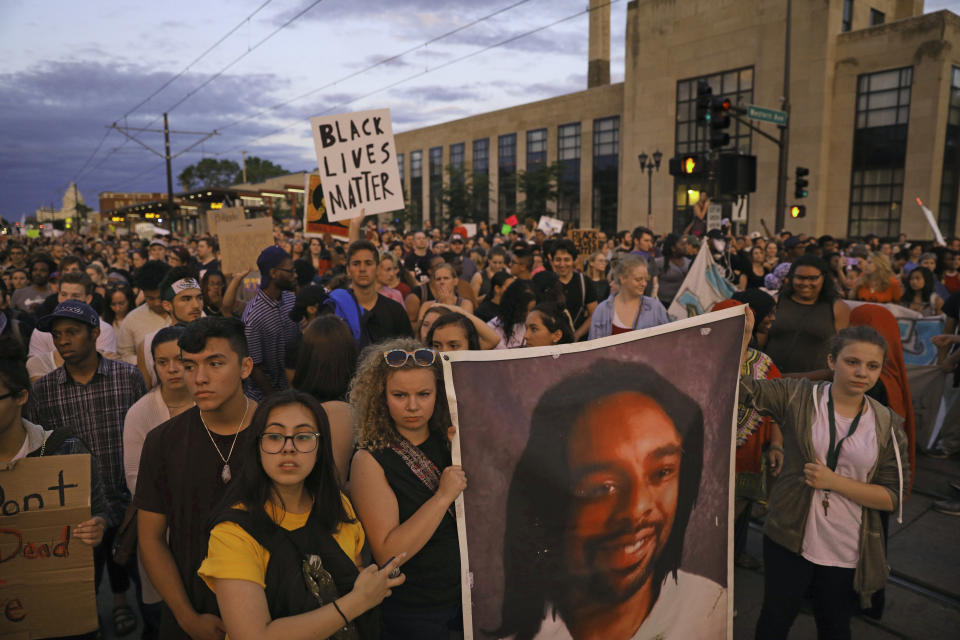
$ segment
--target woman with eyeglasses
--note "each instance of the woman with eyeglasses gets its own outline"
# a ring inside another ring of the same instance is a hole
[[[257,434],[252,446],[237,452],[246,458],[242,473],[224,497],[219,513],[214,519],[206,557],[197,573],[216,595],[225,631],[232,640],[332,638],[372,640],[379,637],[379,625],[375,607],[405,580],[398,568],[404,554],[399,552],[380,569],[374,564],[362,569],[363,529],[354,516],[350,501],[341,491],[335,473],[328,421],[318,400],[297,390],[278,392],[259,404],[249,427]]]
[[[350,480],[351,493],[376,562],[383,563],[405,551],[404,570],[407,580],[381,607],[383,640],[416,638],[420,640],[446,640],[462,632],[459,547],[453,504],[468,483],[461,467],[452,465],[448,435],[449,419],[438,354],[411,339],[397,339],[371,347],[364,352],[350,391],[350,401],[356,410],[358,450],[351,465]]]
[[[669,321],[664,306],[658,299],[643,295],[649,278],[647,263],[640,257],[628,254],[618,256],[611,271],[611,279],[618,284],[618,290],[597,306],[592,316],[588,340],[661,325]]]

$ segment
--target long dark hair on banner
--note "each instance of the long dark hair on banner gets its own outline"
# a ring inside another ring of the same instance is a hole
[[[260,435],[264,433],[271,412],[278,407],[296,404],[303,405],[314,417],[319,435],[314,467],[304,480],[304,488],[313,500],[313,509],[323,529],[333,534],[341,523],[354,522],[348,515],[341,499],[340,489],[335,472],[335,463],[332,452],[329,422],[325,411],[319,401],[310,395],[296,390],[285,390],[269,396],[259,404],[248,427],[255,436],[245,448],[237,451],[242,459],[242,470],[233,483],[229,485],[218,507],[213,512],[215,523],[221,513],[241,503],[254,520],[260,524],[274,523],[265,509],[266,502],[272,502],[284,512],[286,507],[274,490],[273,480],[264,471],[260,458]]]
[[[654,400],[673,422],[682,440],[683,455],[679,476],[678,502],[670,536],[655,562],[652,579],[657,589],[671,572],[675,580],[681,563],[684,537],[689,518],[698,495],[703,461],[703,415],[699,404],[646,364],[603,359],[592,364],[584,371],[572,374],[550,388],[542,395],[533,412],[528,441],[515,469],[508,492],[504,544],[504,592],[501,610],[501,627],[493,633],[498,637],[514,636],[514,640],[530,640],[538,634],[547,603],[556,603],[563,593],[568,582],[562,551],[562,533],[568,530],[573,483],[567,463],[567,449],[572,430],[583,414],[581,409],[603,398],[624,392],[640,393]]]

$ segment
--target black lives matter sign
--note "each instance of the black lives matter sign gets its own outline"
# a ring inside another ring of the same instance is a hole
[[[337,221],[358,217],[362,209],[366,216],[403,209],[404,203],[389,109],[382,109],[354,113],[315,117],[310,120],[318,161],[319,173],[323,188],[328,221]]]

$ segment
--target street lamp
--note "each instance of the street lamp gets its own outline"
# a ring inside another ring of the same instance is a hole
[[[646,172],[648,176],[648,202],[647,227],[652,230],[653,226],[652,215],[652,176],[655,171],[659,171],[663,154],[658,148],[652,155],[652,160],[645,152],[641,152],[638,157],[640,163],[641,173]]]

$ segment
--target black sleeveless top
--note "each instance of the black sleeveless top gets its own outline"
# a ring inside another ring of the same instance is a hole
[[[819,301],[812,305],[798,303],[787,297],[781,297],[776,308],[776,317],[770,330],[765,352],[774,362],[782,373],[798,373],[825,369],[827,365],[828,343],[835,333],[833,301]]]
[[[401,567],[406,579],[404,584],[393,589],[389,601],[390,607],[402,607],[411,611],[425,611],[446,609],[460,606],[460,561],[458,537],[455,518],[447,513],[426,545]],[[397,499],[400,523],[405,522],[428,500],[434,495],[391,448],[370,452],[383,469],[386,478]],[[436,466],[440,472],[452,463],[449,448],[441,436],[432,433],[428,439],[418,447]]]
[[[312,611],[330,602],[325,601],[321,604],[308,586],[302,566],[307,555],[318,556],[322,566],[333,581],[339,598],[351,591],[359,572],[353,562],[343,551],[332,535],[321,527],[313,509],[304,527],[290,531],[273,522],[262,522],[245,510],[231,509],[220,515],[213,524],[226,521],[237,523],[270,553],[265,578],[265,589],[270,615],[273,620]],[[380,638],[380,614],[378,608],[373,608],[353,620],[350,632],[342,628],[332,638],[358,638],[362,640],[376,640]]]

